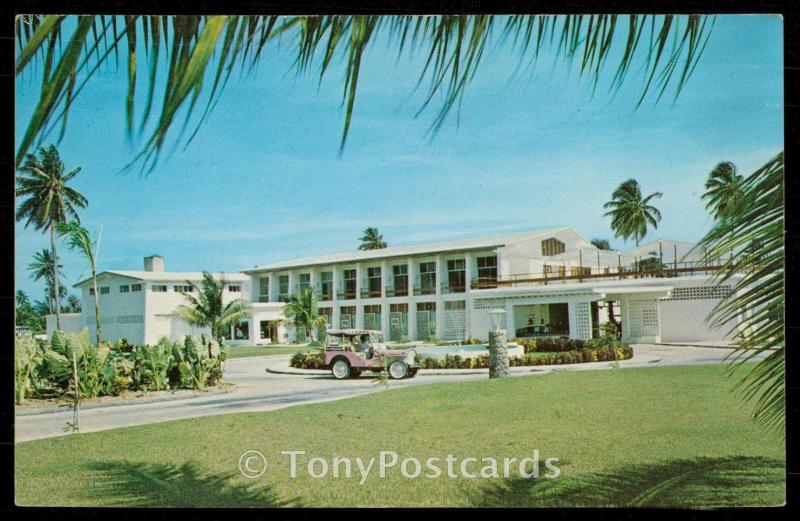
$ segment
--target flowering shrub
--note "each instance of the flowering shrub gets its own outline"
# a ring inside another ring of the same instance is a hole
[[[568,351],[537,354],[526,353],[523,357],[509,357],[509,364],[514,367],[527,366],[552,365],[570,364],[603,361],[614,361],[614,348],[608,347],[601,347],[597,348],[583,347],[585,348]],[[482,356],[471,358],[463,358],[457,355],[446,355],[444,359],[438,360],[428,357],[422,361],[423,368],[430,369],[465,369],[488,368],[488,356]],[[616,348],[618,360],[625,360],[633,357],[633,349],[629,345],[619,344]]]
[[[324,354],[321,352],[304,352],[294,354],[290,360],[290,367],[302,369],[325,369],[324,358]]]

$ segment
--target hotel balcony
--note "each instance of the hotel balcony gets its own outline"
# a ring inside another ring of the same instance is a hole
[[[414,286],[414,296],[425,295],[433,295],[437,292],[435,286],[424,286],[426,287],[418,286]]]
[[[470,289],[489,289],[497,287],[497,277],[485,277],[483,278],[476,278],[471,280]]]
[[[362,299],[371,298],[380,298],[381,296],[381,290],[379,289],[362,289],[361,292],[361,297]]]
[[[338,290],[337,293],[337,299],[340,300],[344,300],[355,299],[356,297],[356,293],[355,289],[349,290],[350,289],[346,290]]]
[[[392,286],[393,287],[386,287],[385,291],[387,297],[395,297],[408,296],[409,292],[408,287],[400,286],[396,287]]]
[[[466,290],[466,284],[460,284],[454,285],[442,283],[441,289],[443,294],[456,293],[464,293]]]

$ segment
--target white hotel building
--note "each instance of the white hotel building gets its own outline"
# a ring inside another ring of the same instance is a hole
[[[710,310],[730,289],[730,285],[715,287],[710,269],[699,265],[699,256],[690,253],[693,244],[658,240],[624,252],[600,250],[569,227],[526,233],[330,254],[262,266],[225,276],[229,283],[224,297],[250,299],[253,313],[231,332],[232,342],[258,345],[293,340],[297,335],[281,314],[288,296],[310,286],[318,294],[320,310],[331,326],[381,329],[389,340],[445,340],[486,339],[491,323],[487,310],[500,307],[506,310],[505,326],[511,336],[562,335],[580,339],[592,338],[611,313],[622,326],[623,339],[630,342],[692,342],[725,341],[728,328],[712,329],[704,321]],[[124,338],[132,342],[155,343],[162,335],[177,339],[195,331],[169,313],[186,300],[181,293],[187,280],[199,283],[202,274],[165,272],[161,257],[146,258],[144,272],[106,271],[98,276],[104,339]],[[94,317],[91,281],[82,281],[75,286],[83,289],[83,314],[65,319],[64,329],[93,328]],[[664,268],[655,272],[635,268],[646,259]]]

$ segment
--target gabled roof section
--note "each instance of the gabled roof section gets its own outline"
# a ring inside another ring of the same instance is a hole
[[[149,282],[157,282],[162,281],[166,282],[175,281],[202,281],[203,277],[203,272],[156,272],[142,271],[120,270],[106,270],[97,274],[98,278],[104,275],[111,275]],[[239,272],[221,274],[228,282],[245,282],[250,278],[246,275]],[[91,282],[92,278],[86,278],[73,285],[73,287],[78,287]],[[220,272],[211,272],[216,278],[220,278]]]
[[[372,260],[379,260],[397,257],[405,257],[414,255],[452,253],[462,251],[485,249],[493,249],[524,240],[550,236],[556,233],[566,231],[575,232],[570,228],[556,228],[536,231],[496,236],[409,245],[393,246],[384,249],[363,251],[358,250],[335,253],[280,262],[257,267],[242,271],[246,273],[251,273],[263,271],[271,271],[337,263],[356,262]]]

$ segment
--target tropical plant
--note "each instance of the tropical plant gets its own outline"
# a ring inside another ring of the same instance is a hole
[[[61,312],[60,308],[61,288],[58,272],[58,258],[56,246],[55,227],[57,223],[66,221],[69,216],[79,222],[78,208],[85,208],[88,202],[84,196],[67,185],[80,171],[80,167],[66,173],[58,151],[54,145],[47,147],[39,147],[37,155],[27,154],[24,163],[18,169],[21,175],[17,176],[16,198],[24,198],[16,211],[16,221],[25,221],[25,227],[32,225],[38,230],[49,231],[52,254],[52,279],[57,329],[61,328]]]
[[[647,234],[648,224],[656,229],[661,217],[659,210],[650,204],[651,200],[659,198],[664,194],[660,192],[655,192],[643,198],[638,181],[629,179],[619,185],[612,195],[612,200],[604,204],[604,208],[611,209],[603,215],[612,217],[611,227],[616,237],[622,237],[625,241],[633,237],[637,246],[640,240]]]
[[[101,328],[99,298],[96,273],[95,243],[86,229],[77,222],[61,222],[56,225],[57,233],[64,238],[69,248],[74,251],[79,251],[85,258],[89,265],[93,287],[95,313],[95,334],[97,346],[101,343]]]
[[[53,282],[54,274],[59,280],[59,289],[60,297],[66,296],[67,291],[65,287],[60,284],[61,272],[62,265],[55,266],[54,257],[51,251],[43,248],[41,251],[34,254],[33,261],[28,265],[28,269],[31,273],[31,277],[34,281],[45,280],[45,297],[47,304],[47,311],[45,314],[55,312],[55,285]]]
[[[183,319],[193,326],[201,328],[209,328],[213,337],[221,347],[224,343],[225,332],[242,319],[251,315],[250,304],[242,299],[234,299],[224,305],[223,300],[223,292],[228,283],[222,274],[218,279],[208,272],[203,272],[203,280],[200,287],[190,281],[186,281],[198,294],[197,298],[192,293],[182,292],[185,298],[189,301],[189,305],[180,305],[172,315]]]
[[[706,200],[706,208],[715,219],[721,219],[736,212],[742,198],[742,186],[743,176],[738,174],[736,166],[730,162],[720,162],[709,174],[705,186],[706,190],[701,199]]]
[[[309,287],[305,287],[299,294],[291,294],[288,301],[283,308],[283,314],[294,326],[296,331],[303,329],[313,337],[314,332],[317,328],[322,327],[326,324],[326,320],[325,316],[319,313],[318,300],[317,296],[313,289]]]
[[[26,334],[15,338],[15,400],[17,404],[22,404],[33,385],[34,369],[41,363],[42,355],[41,351],[31,334]]]
[[[80,432],[80,406],[82,386],[87,387],[80,377],[78,360],[92,347],[89,339],[88,332],[85,328],[81,333],[66,334],[59,330],[54,331],[49,348],[44,351],[44,363],[47,373],[53,381],[72,391],[73,421],[66,426],[74,432]],[[86,364],[82,364],[84,371]]]
[[[81,302],[80,298],[75,295],[69,295],[67,299],[67,304],[64,310],[69,313],[81,313]]]
[[[183,344],[173,343],[173,356],[177,365],[177,370],[182,386],[200,390],[204,389],[208,385],[214,383],[221,374],[220,345],[215,342],[204,339],[199,340],[195,337],[187,336]]]
[[[21,163],[30,147],[59,127],[63,137],[72,104],[102,65],[118,59],[120,50],[127,57],[126,130],[129,135],[149,129],[136,159],[153,167],[179,112],[187,123],[198,107],[202,110],[186,143],[191,141],[216,104],[234,70],[253,72],[272,43],[285,38],[296,44],[298,73],[308,71],[317,60],[320,78],[340,63],[344,69],[343,99],[345,107],[341,146],[346,142],[351,122],[359,77],[369,44],[384,39],[402,53],[425,57],[416,85],[430,84],[422,110],[437,98],[444,101],[430,128],[436,132],[453,107],[458,107],[467,86],[479,69],[484,53],[491,43],[514,49],[521,65],[534,64],[540,53],[554,48],[555,58],[568,66],[577,59],[581,76],[595,90],[611,56],[619,56],[608,78],[611,89],[619,89],[632,69],[642,75],[642,87],[636,103],[637,108],[652,91],[659,101],[670,87],[676,99],[695,69],[711,33],[713,18],[700,15],[518,15],[503,17],[480,15],[406,16],[354,15],[304,16],[126,16],[102,15],[78,17],[26,15],[16,18],[16,35],[19,49],[15,69],[16,76],[44,65],[40,98],[17,148],[16,165]],[[147,96],[138,118],[133,106],[139,73],[146,75]],[[149,125],[155,92],[165,92],[155,125]],[[177,138],[180,142],[188,126],[184,123]]]
[[[15,296],[15,301],[16,305],[15,312],[15,325],[27,327],[29,331],[37,332],[45,329],[44,318],[39,314],[35,304],[31,303],[30,299],[24,291],[18,290]]]
[[[596,238],[590,241],[592,245],[601,250],[611,250],[610,242],[606,239],[602,239]]]
[[[387,243],[383,240],[383,236],[379,233],[377,228],[369,227],[364,230],[362,237],[358,240],[362,241],[358,249],[363,251],[370,250],[383,249],[387,247]]]
[[[173,363],[173,344],[166,338],[162,338],[154,346],[144,345],[138,347],[135,352],[135,357],[133,370],[135,375],[134,382],[138,389],[156,391],[169,389],[169,371]]]
[[[731,285],[731,291],[712,310],[707,319],[713,327],[727,328],[728,334],[736,338],[737,352],[732,358],[731,370],[735,371],[760,353],[767,352],[768,356],[761,361],[738,382],[736,387],[748,401],[754,401],[753,419],[785,437],[784,295],[785,291],[784,266],[784,155],[782,151],[756,171],[741,181],[741,199],[734,212],[723,212],[716,224],[697,245],[696,250],[705,252],[705,260],[721,260],[721,269],[714,274],[717,285]]]

